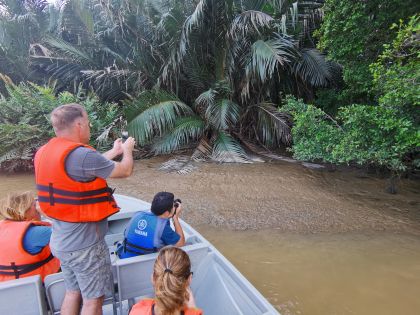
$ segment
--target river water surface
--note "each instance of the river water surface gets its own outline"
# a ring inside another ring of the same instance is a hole
[[[310,170],[299,165],[284,163],[274,163],[243,165],[229,165],[201,164],[199,169],[188,175],[169,174],[156,170],[166,158],[155,158],[137,162],[134,174],[128,179],[110,181],[118,192],[149,201],[157,191],[164,190],[173,192],[183,200],[183,218],[191,224],[219,249],[282,314],[382,314],[420,314],[420,188],[418,182],[404,181],[400,183],[400,194],[390,195],[384,192],[386,181],[357,172],[330,172]],[[33,189],[34,181],[31,175],[0,176],[0,198],[8,192]]]

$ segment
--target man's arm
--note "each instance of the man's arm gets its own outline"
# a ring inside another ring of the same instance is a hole
[[[123,178],[127,177],[131,175],[133,170],[133,158],[132,153],[134,148],[135,142],[134,138],[130,137],[123,143],[118,144],[114,143],[114,148],[108,151],[103,154],[105,157],[110,156],[110,157],[117,153],[114,157],[122,153],[123,155],[121,162],[114,162],[114,168],[109,177],[112,178]],[[122,147],[119,150],[119,144]],[[117,141],[122,139],[118,139]]]
[[[110,160],[112,160],[118,156],[119,155],[123,153],[122,146],[122,139],[120,138],[114,141],[113,148],[101,154],[104,156],[104,157]]]
[[[179,205],[176,210],[176,214],[173,217],[173,223],[175,230],[175,231],[180,237],[179,241],[175,244],[173,246],[180,247],[185,245],[185,238],[183,230],[181,225],[179,221],[179,217],[182,211],[182,204],[179,204]]]

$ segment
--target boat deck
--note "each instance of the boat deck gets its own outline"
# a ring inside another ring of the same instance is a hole
[[[191,286],[198,307],[203,309],[205,315],[218,315],[225,314],[234,315],[279,314],[274,308],[232,264],[210,243],[187,223],[181,220],[187,244],[183,248],[189,255],[192,263],[193,279]],[[124,259],[120,259],[113,253],[115,249],[115,242],[122,240],[125,227],[134,213],[138,211],[149,211],[150,204],[135,198],[121,195],[115,195],[117,202],[121,208],[120,212],[108,218],[109,231],[105,239],[110,250],[114,279],[114,298],[108,297],[103,308],[105,315],[118,314],[127,314],[130,307],[138,300],[145,297],[153,297],[153,288],[150,279],[157,254],[151,254]],[[0,314],[18,314],[31,315],[46,314],[46,309],[43,299],[38,297],[43,295],[43,289],[38,276],[33,276],[39,279],[26,278],[0,283]],[[48,314],[58,314],[65,292],[64,283],[60,273],[45,277],[45,290],[50,310]],[[25,290],[27,296],[27,290],[35,290],[28,300],[32,305],[27,311],[16,297],[20,295],[15,290]],[[25,284],[30,282],[31,287]],[[38,309],[33,305],[38,304]],[[18,286],[22,282],[22,287]]]

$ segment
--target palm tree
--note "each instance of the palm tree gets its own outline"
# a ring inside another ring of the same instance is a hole
[[[20,1],[12,0],[0,0],[0,73],[8,76],[15,82],[20,82],[26,80],[30,80],[35,81],[37,77],[34,75],[29,66],[29,61],[30,51],[35,48],[31,45],[38,41],[48,29],[48,2],[45,0],[24,0]]]
[[[314,88],[329,85],[333,79],[334,68],[308,39],[311,30],[319,15],[320,2],[290,3],[286,1],[232,1],[200,0],[193,11],[183,22],[173,23],[172,17],[167,23],[168,17],[179,16],[175,6],[170,6],[170,11],[162,16],[158,24],[163,26],[165,36],[171,38],[170,46],[174,47],[164,65],[159,80],[160,86],[174,93],[178,97],[160,99],[160,91],[155,91],[156,98],[144,98],[142,93],[139,98],[126,103],[129,130],[143,143],[153,142],[152,150],[156,153],[168,153],[178,149],[188,143],[198,143],[201,153],[219,161],[247,161],[248,157],[243,147],[255,149],[248,141],[253,140],[266,149],[290,144],[290,122],[287,116],[279,112],[275,104],[279,104],[283,93],[292,93],[299,96],[311,94]],[[178,105],[180,99],[191,106],[193,113],[168,109],[168,101]]]
[[[323,1],[249,0],[188,0],[122,0],[118,1],[100,0],[69,0],[63,4],[55,22],[57,31],[38,44],[39,49],[31,56],[34,67],[58,80],[58,86],[64,88],[80,82],[93,89],[105,99],[120,100],[129,97],[124,103],[130,132],[139,139],[141,145],[151,145],[154,153],[169,153],[187,145],[197,146],[201,155],[208,156],[220,161],[247,161],[248,157],[243,147],[254,148],[253,142],[267,149],[290,144],[290,120],[276,109],[285,93],[310,98],[315,88],[329,85],[333,81],[334,68],[315,47],[310,34],[322,16],[321,8]]]

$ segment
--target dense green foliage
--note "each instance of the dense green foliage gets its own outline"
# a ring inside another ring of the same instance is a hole
[[[279,114],[276,108],[284,93],[292,93],[300,97],[312,98],[316,88],[330,86],[338,71],[336,65],[328,60],[316,49],[312,39],[312,32],[321,22],[323,0],[295,2],[283,0],[260,1],[212,0],[189,1],[171,0],[127,0],[111,1],[89,0],[70,0],[61,3],[59,8],[50,5],[48,29],[42,28],[32,40],[31,49],[27,49],[31,71],[39,75],[42,84],[46,78],[56,80],[56,89],[71,91],[81,83],[85,89],[92,89],[104,100],[123,101],[130,131],[138,138],[141,145],[151,145],[154,153],[169,153],[185,146],[198,146],[200,155],[220,161],[246,161],[248,157],[243,147],[244,143],[253,142],[271,149],[290,144],[290,128],[286,115]],[[36,12],[33,7],[26,5],[23,14]],[[4,2],[5,12],[9,12],[10,2]],[[10,21],[10,14],[3,14],[2,20]],[[34,22],[42,19],[32,14]],[[48,14],[45,8],[41,13]]]
[[[30,54],[38,50],[37,44],[50,29],[49,20],[50,7],[46,0],[27,1],[5,0],[0,0],[0,73],[4,74],[10,77],[14,82],[31,81],[43,82],[48,80],[48,78],[41,78],[39,74],[35,73],[30,65]],[[5,92],[5,87],[0,80],[0,92]]]
[[[406,154],[412,153],[420,144],[420,139],[418,131],[411,120],[400,116],[394,108],[383,108],[378,106],[362,105],[354,105],[342,108],[339,113],[337,122],[328,117],[323,111],[315,107],[290,98],[284,109],[293,112],[295,123],[292,132],[294,142],[293,149],[294,157],[301,160],[315,160],[339,164],[345,163],[370,164],[383,166],[397,173],[406,170],[407,166],[412,166]]]
[[[418,124],[420,116],[419,110],[420,102],[419,84],[420,86],[420,41],[419,37],[420,31],[420,15],[414,15],[404,27],[402,20],[399,26],[395,23],[391,29],[398,29],[396,38],[392,44],[385,44],[383,53],[378,59],[378,61],[370,66],[374,79],[375,88],[379,97],[379,104],[401,109],[399,113],[414,117]]]
[[[373,85],[372,74],[369,70],[370,64],[376,61],[383,49],[383,44],[391,42],[396,33],[388,31],[393,23],[397,23],[401,19],[405,20],[414,14],[420,12],[420,3],[415,0],[400,1],[392,0],[371,0],[367,1],[357,0],[327,0],[324,7],[325,17],[321,27],[318,32],[319,38],[319,48],[328,53],[328,57],[342,65],[344,85],[342,94],[339,100],[342,105],[356,103],[374,103],[375,94],[372,90]]]
[[[347,163],[372,164],[386,167],[393,172],[398,174],[410,167],[418,167],[418,159],[420,144],[420,92],[418,87],[420,80],[420,49],[420,19],[417,15],[412,17],[406,25],[401,23],[397,32],[396,39],[390,44],[385,44],[383,54],[370,66],[374,79],[375,87],[380,96],[378,105],[353,105],[340,108],[337,117],[336,121],[327,115],[324,111],[311,105],[289,98],[283,109],[292,113],[295,121],[292,133],[294,142],[293,151],[296,158],[304,160],[319,160],[334,163]],[[392,29],[397,29],[396,24]]]
[[[249,162],[249,151],[270,154],[279,147],[292,145],[293,154],[298,159],[342,163],[372,164],[399,173],[419,164],[420,129],[419,94],[419,1],[375,0],[370,1],[330,0],[294,1],[278,0],[67,0],[51,6],[44,0],[0,0],[0,72],[9,76],[18,85],[8,84],[0,104],[0,141],[8,144],[0,149],[1,167],[18,168],[9,156],[20,156],[28,160],[34,149],[52,134],[46,116],[55,106],[65,102],[80,101],[88,108],[94,127],[94,136],[106,140],[116,125],[127,123],[127,130],[138,140],[138,144],[153,154],[166,154],[185,148],[193,148],[193,159],[210,159],[222,162]]]
[[[22,83],[16,86],[9,81],[6,85],[8,96],[0,98],[0,143],[2,143],[0,150],[0,167],[8,172],[25,169],[33,169],[32,159],[36,149],[46,142],[53,134],[49,119],[49,115],[54,108],[62,104],[76,102],[82,104],[88,111],[92,125],[92,139],[97,139],[109,124],[110,126],[118,115],[116,104],[105,103],[101,103],[97,97],[92,94],[84,96],[82,94],[74,95],[68,92],[62,92],[56,96],[52,87],[44,87],[33,84]],[[105,138],[101,145],[105,147],[109,144]]]

